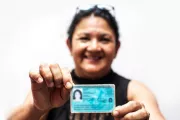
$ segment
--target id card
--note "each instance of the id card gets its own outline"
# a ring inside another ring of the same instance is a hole
[[[71,113],[111,113],[115,107],[115,88],[114,84],[90,84],[86,85],[74,85],[71,91],[70,96],[71,109]]]

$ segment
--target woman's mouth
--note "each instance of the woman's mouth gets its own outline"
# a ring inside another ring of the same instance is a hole
[[[85,56],[85,59],[92,62],[96,62],[102,59],[102,57],[100,56]]]

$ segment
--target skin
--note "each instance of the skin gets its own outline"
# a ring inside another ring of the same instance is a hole
[[[102,18],[91,15],[91,16],[82,19],[81,22],[77,25],[72,38],[72,44],[67,39],[67,45],[74,60],[75,66],[75,72],[79,77],[87,78],[93,80],[105,76],[110,71],[112,63],[118,51],[120,44],[115,42],[115,36],[112,30],[106,21]],[[8,120],[16,119],[21,120],[31,120],[29,119],[38,120],[45,120],[47,116],[50,109],[61,106],[69,99],[69,94],[70,90],[74,84],[69,71],[67,69],[63,69],[57,64],[41,64],[39,67],[39,71],[30,71],[29,76],[31,80],[31,91],[27,97],[24,104],[16,110],[11,114]],[[144,85],[138,81],[132,80],[129,84],[128,89],[128,93],[127,97],[129,101],[128,103],[121,106],[117,106],[112,113],[115,120],[165,120],[160,111],[158,107],[157,102],[154,96],[150,90]]]
[[[75,95],[75,99],[80,100],[81,94],[78,92],[76,92]]]

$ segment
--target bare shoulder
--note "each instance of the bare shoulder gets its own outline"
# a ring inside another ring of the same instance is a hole
[[[128,88],[128,93],[127,97],[129,101],[138,101],[144,104],[146,109],[149,111],[152,117],[152,118],[156,118],[157,119],[158,117],[158,120],[165,120],[161,112],[160,111],[158,104],[158,102],[154,94],[148,87],[148,86],[141,82],[139,81],[133,80],[129,83]]]
[[[144,99],[148,97],[152,97],[150,98],[155,99],[155,97],[152,91],[143,83],[139,81],[135,80],[131,80],[131,81],[128,86],[128,100],[136,100],[144,98],[142,99]]]

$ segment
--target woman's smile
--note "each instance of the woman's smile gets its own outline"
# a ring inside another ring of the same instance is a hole
[[[95,63],[100,62],[101,59],[102,61],[103,57],[99,55],[84,55],[83,59],[88,62],[91,63]]]

